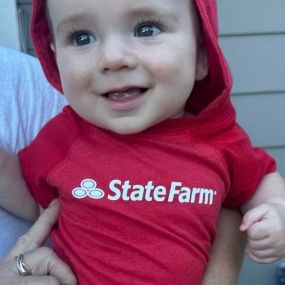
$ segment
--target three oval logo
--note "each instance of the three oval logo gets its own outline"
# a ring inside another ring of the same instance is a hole
[[[72,190],[72,194],[75,198],[80,199],[87,197],[89,197],[93,199],[99,199],[103,198],[105,194],[103,190],[99,188],[97,188],[97,184],[95,180],[91,179],[85,179],[81,181],[80,186],[82,187],[77,187]]]

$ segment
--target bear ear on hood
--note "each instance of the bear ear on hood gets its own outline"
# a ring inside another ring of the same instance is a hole
[[[206,49],[208,62],[208,74],[205,79],[196,82],[193,90],[185,108],[190,112],[194,114],[202,113],[209,110],[221,102],[224,101],[225,97],[229,97],[230,90],[232,85],[232,78],[226,61],[218,43],[218,26],[217,7],[216,0],[195,0],[196,7],[201,21],[202,27],[204,48]],[[51,48],[52,37],[49,31],[49,27],[45,7],[46,0],[33,0],[33,10],[31,28],[31,33],[32,39],[36,53],[41,63],[44,72],[48,80],[56,89],[62,93],[62,87],[60,81],[60,77],[54,54]]]

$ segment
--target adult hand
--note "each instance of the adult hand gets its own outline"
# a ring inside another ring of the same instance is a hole
[[[0,285],[21,285],[27,284],[32,285],[37,284],[46,285],[76,285],[76,279],[71,270],[64,262],[60,260],[54,252],[50,248],[42,247],[43,242],[45,241],[58,217],[59,209],[59,204],[57,200],[54,200],[51,204],[42,214],[28,232],[19,239],[15,246],[7,255],[2,263],[0,263]],[[32,273],[32,275],[26,276],[21,276],[18,270],[15,257],[21,254],[23,254],[23,262],[28,266]]]

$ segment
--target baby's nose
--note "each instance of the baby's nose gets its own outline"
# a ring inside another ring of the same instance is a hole
[[[117,38],[107,40],[101,44],[100,49],[100,55],[98,61],[98,67],[101,72],[114,71],[118,71],[122,69],[135,69],[138,64],[138,58],[134,50],[130,46],[127,42]]]

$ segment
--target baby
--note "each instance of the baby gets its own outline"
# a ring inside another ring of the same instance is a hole
[[[252,258],[259,256],[263,262],[272,261],[284,254],[285,209],[284,182],[275,171],[275,162],[261,149],[252,147],[247,136],[236,122],[235,111],[230,101],[231,75],[218,43],[215,1],[163,0],[46,0],[35,0],[31,32],[34,45],[46,75],[51,84],[65,95],[70,105],[44,127],[32,144],[18,154],[25,179],[35,201],[27,193],[19,199],[23,189],[15,190],[12,203],[6,207],[24,217],[34,218],[38,204],[46,207],[54,197],[59,197],[61,208],[59,223],[52,233],[53,244],[57,253],[73,267],[80,285],[95,284],[200,284],[208,260],[209,250],[215,236],[216,222],[221,206],[242,209],[246,213],[241,229],[248,231]],[[269,187],[258,187],[264,176]],[[29,206],[19,210],[23,198]]]

